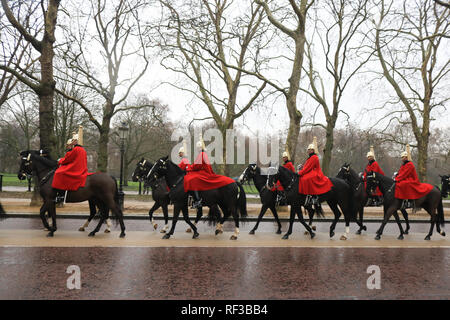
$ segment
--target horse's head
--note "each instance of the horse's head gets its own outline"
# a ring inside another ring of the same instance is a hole
[[[32,165],[32,152],[27,150],[28,151],[24,151],[20,152],[20,164],[19,168],[18,177],[19,180],[23,180],[27,179],[28,176],[32,175],[33,170]]]
[[[155,162],[155,163],[151,168],[147,175],[147,179],[148,178],[150,182],[158,179],[167,175],[167,170],[169,159],[168,161],[168,156],[161,158]]]
[[[340,178],[345,180],[349,180],[351,175],[350,170],[350,163],[349,165],[346,161],[341,167],[338,172],[337,176],[335,177]]]
[[[256,164],[250,164],[243,172],[240,176],[238,180],[239,183],[242,183],[248,181],[257,175],[257,168],[258,168]]]
[[[371,171],[367,173],[366,177],[367,185],[366,190],[368,194],[374,194],[376,191],[377,187],[379,187],[380,183],[379,179],[377,177],[377,173]]]
[[[440,176],[441,178],[441,194],[443,198],[447,198],[449,193],[450,185],[450,175],[443,175],[445,176]]]
[[[140,180],[140,181],[145,180],[145,179],[147,176],[153,165],[152,163],[142,158],[137,164],[135,169],[132,175],[132,181],[136,182]]]

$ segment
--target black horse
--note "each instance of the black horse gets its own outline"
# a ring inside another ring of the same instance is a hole
[[[269,176],[261,174],[261,169],[255,164],[250,164],[243,172],[239,178],[239,183],[243,183],[247,181],[253,180],[254,184],[257,189],[259,193],[262,206],[256,224],[253,228],[248,234],[254,234],[268,208],[271,210],[274,217],[278,226],[277,234],[281,234],[281,225],[276,208],[276,204],[277,192],[270,189],[267,184]]]
[[[345,180],[350,186],[353,192],[354,205],[356,212],[359,216],[360,227],[356,233],[360,235],[362,231],[366,231],[367,229],[363,224],[363,220],[364,208],[369,196],[367,193],[363,179],[363,177],[357,174],[350,166],[350,164],[344,163],[338,172],[337,177]],[[401,209],[401,211],[406,223],[406,229],[403,233],[408,234],[410,227],[408,218],[408,214],[405,209]]]
[[[281,235],[281,225],[276,208],[277,191],[273,191],[268,187],[269,175],[261,175],[261,169],[255,164],[250,164],[244,171],[239,178],[239,182],[242,183],[246,181],[250,181],[252,179],[259,193],[262,205],[263,205],[259,214],[257,222],[253,229],[249,233],[254,235],[267,209],[271,210],[278,225],[278,229],[276,233]],[[308,213],[309,217],[309,225],[312,230],[316,231],[316,226],[312,226],[314,214],[317,213],[319,217],[324,217],[323,212],[320,208],[316,205],[314,210],[312,205],[305,207]],[[305,234],[308,234],[308,231],[305,231]]]
[[[132,181],[136,182],[140,180],[140,181],[144,181],[145,184],[150,186],[152,190],[152,197],[154,201],[154,205],[150,209],[148,213],[149,214],[149,218],[155,230],[157,229],[157,224],[154,222],[153,217],[154,212],[161,206],[163,213],[165,222],[165,226],[161,229],[160,233],[165,233],[168,229],[169,226],[168,221],[168,206],[170,203],[169,192],[166,181],[163,177],[157,180],[148,178],[148,174],[153,166],[154,164],[142,158],[137,164],[135,169],[132,175]]]
[[[441,194],[442,198],[447,198],[450,190],[449,191],[450,183],[450,175],[443,175],[445,176],[440,176],[441,178]]]
[[[113,218],[118,218],[121,229],[120,237],[125,237],[125,226],[123,220],[123,215],[118,202],[119,198],[117,185],[117,181],[109,175],[105,173],[96,173],[87,177],[85,186],[76,191],[71,191],[67,192],[66,202],[80,202],[90,200],[94,204],[100,208],[101,215],[100,220],[97,226],[88,236],[94,236],[99,230],[104,221],[108,218],[107,214],[111,208],[113,214]],[[56,222],[56,211],[55,204],[56,190],[52,188],[52,183],[57,162],[49,157],[43,157],[39,151],[34,150],[30,151],[24,151],[20,152],[21,160],[18,176],[19,178],[34,172],[38,179],[40,186],[40,193],[44,202],[40,210],[40,215],[45,228],[49,230],[48,236],[52,237],[57,229]],[[46,211],[52,219],[52,226],[49,225],[45,216]]]
[[[169,161],[167,156],[158,160],[149,172],[149,176],[153,179],[157,179],[164,176],[171,190],[169,194],[171,200],[174,205],[174,212],[172,226],[170,231],[164,235],[163,239],[168,239],[174,232],[180,211],[182,211],[185,220],[194,232],[193,238],[198,238],[198,234],[196,226],[191,223],[188,214],[188,193],[184,191],[184,178],[185,172],[170,160]],[[235,233],[231,236],[231,240],[236,240],[239,232],[239,219],[238,210],[242,218],[247,215],[245,193],[242,187],[239,183],[232,183],[220,188],[204,191],[199,191],[199,194],[202,199],[203,205],[211,207],[217,204],[221,209],[223,214],[216,226],[216,235],[223,232],[223,222],[232,214],[235,224]],[[212,220],[219,220],[216,210],[210,210],[209,218]]]
[[[375,239],[379,240],[383,232],[385,226],[392,214],[394,215],[400,230],[399,240],[403,239],[403,234],[404,234],[397,212],[402,206],[403,200],[395,198],[395,185],[394,180],[390,178],[375,172],[369,172],[367,175],[367,189],[374,192],[378,186],[383,195],[384,199],[383,207],[384,205],[384,218],[382,224],[378,230],[377,230]],[[425,238],[425,240],[429,240],[433,232],[434,225],[436,224],[437,231],[444,237],[446,233],[439,228],[444,228],[444,220],[443,205],[441,197],[441,192],[436,186],[425,196],[415,200],[415,207],[424,209],[431,215],[431,226],[429,232]]]
[[[319,203],[326,201],[333,212],[335,216],[335,218],[330,227],[330,237],[333,237],[335,233],[334,230],[341,214],[341,212],[338,207],[339,206],[343,213],[346,225],[346,230],[345,234],[341,236],[340,240],[345,240],[348,238],[349,228],[349,222],[355,220],[355,212],[353,208],[353,204],[352,193],[348,184],[342,179],[330,177],[333,186],[329,192],[319,195]],[[288,201],[291,205],[290,223],[288,232],[282,237],[287,240],[292,231],[293,224],[296,212],[300,221],[311,235],[311,238],[315,236],[311,229],[307,226],[302,217],[300,207],[304,205],[306,200],[306,195],[300,194],[298,189],[299,187],[299,175],[281,166],[280,166],[277,173],[273,175],[269,178],[269,185],[274,185],[277,180],[279,180],[285,190]]]

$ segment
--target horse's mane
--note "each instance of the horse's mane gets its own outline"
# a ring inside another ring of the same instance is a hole
[[[41,156],[39,151],[33,150],[30,151],[30,152],[32,156],[32,159],[39,162],[45,166],[46,167],[50,168],[54,168],[56,167],[58,163],[56,160],[52,159],[50,155],[48,156]]]
[[[176,174],[180,175],[184,175],[185,173],[185,171],[183,170],[176,164],[172,161],[170,160],[168,160],[168,162],[171,166],[175,168]]]

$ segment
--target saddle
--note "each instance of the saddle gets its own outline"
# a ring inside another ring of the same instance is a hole
[[[401,210],[405,209],[409,209],[412,208],[414,213],[416,211],[415,202],[414,200],[406,199],[405,198],[402,202]]]

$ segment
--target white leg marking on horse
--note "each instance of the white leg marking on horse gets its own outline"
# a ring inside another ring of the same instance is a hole
[[[89,224],[89,220],[88,220],[84,223],[83,227],[86,228],[87,228]]]

